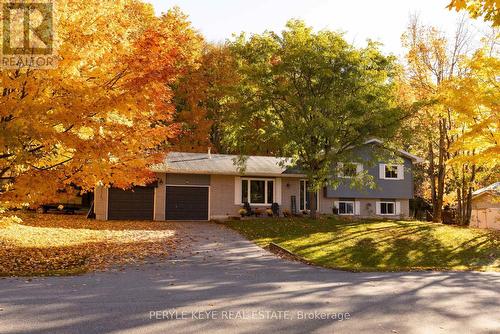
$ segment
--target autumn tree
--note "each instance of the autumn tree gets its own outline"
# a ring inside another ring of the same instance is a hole
[[[147,164],[157,161],[167,142],[178,134],[178,126],[173,120],[175,107],[171,100],[173,93],[171,87],[199,56],[202,39],[195,33],[184,15],[175,9],[159,17],[155,16],[152,6],[135,0],[107,1],[86,1],[70,0],[59,3],[56,15],[56,47],[60,60],[57,68],[50,70],[39,70],[31,68],[3,69],[0,74],[0,87],[2,91],[0,98],[0,156],[1,202],[34,204],[53,200],[58,191],[66,189],[71,185],[77,185],[86,190],[92,189],[98,182],[126,187],[132,183],[145,183],[153,177],[147,170]]]
[[[428,27],[421,25],[415,16],[411,21],[407,30],[402,37],[403,45],[408,51],[406,56],[409,85],[413,91],[413,96],[420,106],[419,111],[413,120],[413,125],[417,131],[424,134],[424,139],[416,145],[427,145],[419,148],[426,153],[428,164],[427,172],[430,185],[431,198],[433,209],[433,221],[440,222],[442,218],[442,211],[445,194],[445,183],[448,170],[446,165],[449,159],[450,148],[456,138],[449,133],[454,127],[453,116],[453,110],[439,99],[439,93],[443,83],[459,75],[462,70],[460,60],[468,51],[469,36],[466,28],[465,21],[461,21],[453,38],[449,40],[444,33],[433,27]]]
[[[174,86],[174,100],[176,107],[175,121],[181,125],[181,132],[174,142],[176,148],[183,151],[205,152],[209,146],[218,152],[227,152],[223,143],[222,125],[227,110],[232,107],[230,98],[238,83],[239,79],[236,69],[235,58],[226,45],[207,44],[204,45],[202,54],[189,70],[182,76]]]
[[[444,83],[440,92],[440,99],[453,110],[455,127],[449,134],[456,138],[450,147],[450,158],[448,162],[450,166],[452,175],[450,185],[456,194],[457,212],[457,223],[464,225],[468,225],[470,221],[472,208],[472,192],[478,188],[478,184],[484,186],[486,182],[496,182],[500,177],[500,121],[499,114],[500,88],[498,80],[500,73],[500,62],[497,51],[486,46],[476,52],[472,57],[463,59],[463,67],[467,69],[459,76]]]
[[[500,26],[500,2],[497,0],[452,0],[448,6],[449,9],[454,9],[458,11],[463,10],[468,11],[471,17],[474,18],[483,17],[487,21],[491,21],[494,26]]]
[[[498,163],[497,119],[498,87],[498,53],[494,50],[497,44],[495,40],[480,50],[473,52],[471,40],[465,19],[460,20],[454,37],[448,37],[436,28],[423,26],[414,17],[403,37],[403,44],[409,50],[406,57],[407,63],[408,85],[411,95],[418,107],[413,117],[403,124],[411,130],[413,135],[407,137],[406,142],[413,142],[412,148],[427,153],[427,172],[433,211],[433,220],[439,223],[442,219],[442,210],[445,203],[456,205],[457,211],[456,219],[458,223],[466,225],[470,221],[472,192],[489,180],[493,180]]]
[[[388,138],[399,124],[399,110],[393,100],[393,83],[394,65],[393,58],[382,55],[375,43],[369,42],[365,48],[356,48],[346,42],[340,34],[324,30],[316,33],[301,21],[290,20],[282,34],[268,32],[247,38],[243,33],[229,45],[237,59],[241,83],[235,99],[237,106],[228,117],[225,125],[226,145],[241,153],[263,152],[292,157],[295,165],[306,173],[309,181],[311,198],[315,198],[316,191],[334,181],[331,177],[339,162],[345,160],[350,150],[372,137]],[[315,216],[315,201],[312,200],[311,216]]]

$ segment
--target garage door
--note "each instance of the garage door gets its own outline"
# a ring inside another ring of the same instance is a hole
[[[154,187],[134,187],[133,189],[125,190],[113,188],[109,189],[108,206],[108,219],[113,220],[153,220],[154,200]]]
[[[208,210],[209,206],[209,187],[176,186],[166,186],[166,220],[208,220],[209,218]]]

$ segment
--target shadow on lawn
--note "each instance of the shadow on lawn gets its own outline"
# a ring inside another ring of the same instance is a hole
[[[436,226],[414,222],[390,222],[392,226],[362,228],[363,223],[347,223],[341,226],[334,224],[329,227],[318,228],[318,233],[326,233],[327,237],[322,237],[320,241],[314,242],[314,236],[309,236],[310,240],[306,245],[291,248],[291,250],[304,257],[324,266],[360,270],[398,270],[459,268],[480,270],[484,266],[495,266],[499,270],[500,248],[500,235],[485,231],[465,241],[454,243],[448,239],[446,244],[434,235]],[[293,238],[278,238],[279,242],[293,245]],[[453,238],[452,231],[446,237]]]
[[[354,273],[329,270],[281,260],[265,252],[223,227],[211,224],[184,224],[193,241],[163,265],[145,267],[138,271],[131,269],[124,273],[102,273],[77,277],[38,279],[28,283],[21,280],[0,280],[0,289],[3,325],[0,329],[3,333],[35,334],[52,333],[200,333],[213,331],[246,333],[269,332],[303,333],[320,332],[374,332],[377,328],[381,332],[397,331],[401,333],[415,332],[424,326],[443,326],[447,332],[486,332],[492,329],[491,322],[500,306],[499,290],[500,276],[495,273],[449,272],[389,273]],[[274,310],[340,312],[350,312],[353,320],[345,322],[290,320],[221,321],[209,320],[150,320],[150,311],[169,309],[196,311],[209,310]],[[364,247],[376,247],[377,239],[362,241]],[[424,322],[430,314],[432,319],[440,319],[438,324]],[[350,330],[350,326],[356,326],[356,330]]]

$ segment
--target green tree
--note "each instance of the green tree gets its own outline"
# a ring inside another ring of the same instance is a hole
[[[243,33],[229,44],[236,58],[241,82],[237,94],[232,96],[234,108],[225,120],[226,144],[229,150],[242,153],[266,153],[292,157],[294,165],[306,172],[310,186],[311,198],[315,197],[316,191],[329,184],[334,186],[337,181],[331,176],[338,162],[349,161],[350,150],[372,137],[389,138],[399,123],[400,111],[395,102],[393,78],[397,69],[393,58],[382,55],[376,43],[371,42],[364,48],[356,48],[346,42],[341,34],[324,30],[316,33],[301,21],[290,20],[281,35],[270,31],[248,38]],[[315,200],[312,200],[311,216],[316,216]]]

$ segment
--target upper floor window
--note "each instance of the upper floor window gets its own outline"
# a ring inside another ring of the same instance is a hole
[[[339,163],[339,177],[350,178],[354,177],[359,174],[362,170],[363,168],[362,164],[358,163]]]
[[[388,164],[381,164],[379,165],[380,169],[379,175],[380,179],[397,180],[403,180],[404,178],[404,165]]]
[[[272,204],[274,200],[274,180],[270,179],[255,179],[242,179],[241,181],[242,203],[247,202],[251,204]]]
[[[397,166],[393,165],[385,165],[385,178],[388,179],[397,179],[398,177]]]

